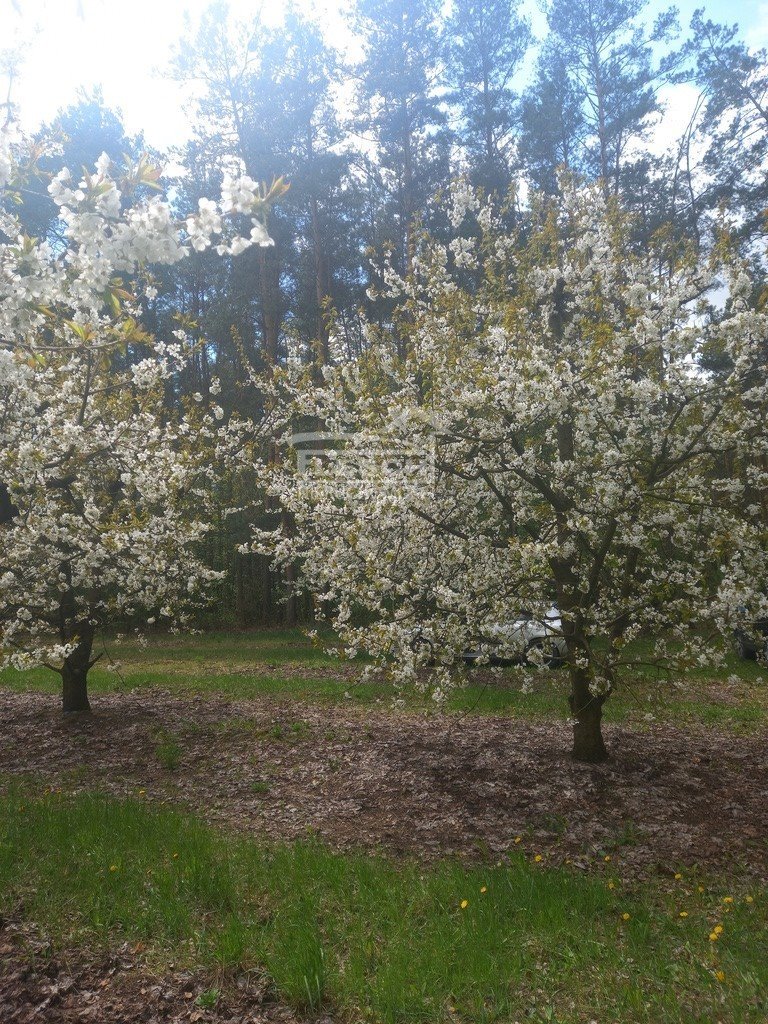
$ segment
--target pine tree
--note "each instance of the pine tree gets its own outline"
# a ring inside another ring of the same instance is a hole
[[[510,160],[517,114],[512,81],[531,42],[529,22],[519,14],[519,0],[456,0],[447,28],[448,77],[452,88],[451,100],[462,116],[458,134],[473,180],[488,191],[503,195],[510,184]]]
[[[550,196],[557,193],[557,175],[560,168],[575,170],[580,166],[585,132],[585,122],[581,99],[570,76],[562,54],[557,46],[545,44],[538,58],[534,83],[524,93],[521,103],[521,127],[519,145],[519,161],[530,183],[538,190]]]
[[[374,165],[378,168],[382,190],[386,198],[382,214],[385,236],[393,250],[396,265],[406,273],[413,257],[415,219],[426,209],[428,199],[438,186],[448,181],[449,155],[446,114],[437,89],[441,67],[442,42],[439,21],[441,6],[438,0],[359,0],[354,22],[363,42],[364,59],[359,71],[357,128],[375,148]]]
[[[750,50],[738,36],[738,26],[717,24],[706,18],[702,10],[697,10],[691,22],[691,38],[680,54],[690,63],[678,76],[678,80],[694,82],[702,92],[701,117],[696,128],[697,136],[707,144],[703,164],[709,183],[699,203],[703,209],[713,210],[722,205],[743,216],[739,234],[747,243],[763,229],[765,209],[768,204],[768,173],[765,168],[768,155],[768,52],[764,49]]]
[[[676,29],[675,10],[660,13],[650,31],[642,24],[642,17],[648,5],[646,0],[551,0],[547,8],[547,20],[554,37],[550,43],[561,55],[576,94],[580,99],[586,132],[583,144],[583,164],[593,178],[602,180],[606,191],[619,194],[623,166],[629,146],[647,137],[651,116],[659,111],[658,90],[671,70],[670,61],[654,62],[653,47],[667,41]]]

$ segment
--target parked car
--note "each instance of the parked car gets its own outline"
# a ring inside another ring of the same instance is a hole
[[[528,612],[519,611],[510,622],[495,624],[489,627],[476,645],[464,651],[462,657],[467,666],[479,663],[495,665],[522,664],[542,664],[551,668],[560,667],[566,656],[566,646],[562,633],[560,611],[553,605],[540,620]],[[424,650],[427,655],[427,664],[433,664],[438,659],[434,640],[424,630],[416,629],[411,642],[413,650]]]
[[[748,660],[754,660],[759,656],[768,661],[768,618],[753,621],[750,630],[740,629],[735,629],[735,641],[736,651],[739,657]]]
[[[562,632],[562,625],[559,610],[553,606],[538,620],[530,612],[521,611],[511,623],[495,624],[488,629],[485,637],[477,646],[464,652],[463,659],[466,664],[473,664],[486,657],[491,665],[512,664],[542,664],[551,668],[560,667],[566,656],[566,647]]]

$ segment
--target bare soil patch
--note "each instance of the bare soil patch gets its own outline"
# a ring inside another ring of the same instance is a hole
[[[269,1002],[262,978],[250,975],[209,977],[182,971],[161,975],[152,974],[142,961],[139,950],[126,945],[113,953],[92,955],[81,948],[71,954],[58,951],[54,953],[29,925],[0,920],[0,1021],[4,1024],[166,1024],[295,1024],[297,1019],[288,1008]]]
[[[501,717],[428,714],[305,704],[267,698],[244,701],[176,697],[164,691],[145,691],[96,697],[93,715],[64,719],[53,696],[5,693],[0,711],[0,775],[33,778],[36,785],[74,790],[90,789],[185,806],[212,823],[270,839],[290,840],[314,833],[333,846],[431,858],[444,855],[493,859],[512,848],[543,856],[546,863],[570,862],[579,869],[601,864],[606,855],[625,878],[698,867],[707,872],[741,870],[762,879],[768,878],[768,763],[765,734],[741,737],[710,730],[654,725],[641,732],[609,725],[604,731],[614,759],[602,766],[579,765],[569,759],[570,731],[565,723],[533,723]],[[177,768],[164,765],[157,747],[170,738],[179,751]]]

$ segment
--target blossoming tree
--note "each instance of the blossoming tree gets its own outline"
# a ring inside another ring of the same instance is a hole
[[[214,246],[222,256],[270,242],[265,226],[266,211],[279,186],[268,196],[247,178],[225,178],[221,201],[201,200],[198,214],[177,225],[162,194],[134,202],[135,190],[157,190],[158,173],[144,162],[120,175],[105,156],[79,182],[63,171],[49,186],[63,224],[64,245],[24,236],[16,216],[29,158],[22,140],[7,127],[0,135],[0,667],[46,665],[62,674],[64,711],[88,710],[87,673],[99,655],[94,655],[95,630],[118,617],[162,615],[168,622],[183,622],[215,576],[200,559],[197,545],[207,530],[213,476],[242,441],[237,424],[224,422],[221,408],[196,406],[170,413],[164,400],[166,389],[185,358],[186,340],[181,333],[168,344],[147,336],[139,326],[141,275],[150,265],[175,263],[190,250]],[[248,236],[232,231],[232,214],[251,218]]]
[[[521,653],[521,636],[498,630],[524,610],[542,619],[554,602],[562,615],[576,759],[598,762],[608,756],[601,732],[602,706],[623,675],[646,662],[670,673],[722,657],[723,638],[738,620],[765,612],[768,553],[765,510],[768,491],[765,358],[768,316],[750,303],[751,281],[736,264],[723,270],[729,296],[724,310],[705,300],[715,281],[714,269],[632,250],[627,220],[595,189],[567,188],[561,208],[539,208],[519,238],[504,237],[468,189],[455,190],[450,213],[459,236],[447,246],[425,238],[408,281],[390,274],[388,290],[398,300],[397,345],[386,332],[370,328],[365,357],[326,368],[321,385],[299,373],[284,379],[298,419],[319,424],[340,443],[300,459],[304,472],[270,468],[264,477],[292,515],[292,535],[256,535],[254,544],[302,565],[305,585],[326,604],[350,654],[363,648],[402,680],[428,681],[439,694],[461,673],[462,653],[486,641],[509,658]],[[704,371],[701,356],[718,352],[718,373]]]

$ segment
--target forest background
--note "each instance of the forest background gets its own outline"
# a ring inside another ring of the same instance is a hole
[[[765,256],[762,236],[768,189],[768,59],[760,44],[761,6],[744,3],[741,26],[720,23],[723,4],[691,13],[637,0],[554,0],[535,9],[506,0],[359,0],[344,10],[316,7],[313,18],[301,7],[255,12],[243,5],[212,4],[187,21],[160,78],[150,86],[166,113],[168,92],[186,99],[185,115],[168,114],[165,138],[148,116],[147,133],[134,131],[141,80],[126,97],[130,128],[105,89],[90,88],[36,130],[41,152],[55,146],[56,156],[45,155],[24,199],[23,219],[30,235],[55,241],[61,225],[46,186],[61,167],[91,168],[103,151],[118,163],[147,153],[167,170],[165,185],[181,218],[196,207],[199,198],[216,192],[234,154],[248,176],[267,183],[282,176],[291,186],[270,217],[274,245],[227,260],[205,252],[158,273],[157,294],[143,309],[144,328],[162,339],[182,327],[195,345],[187,368],[167,391],[169,414],[191,395],[209,399],[212,380],[221,380],[224,411],[258,414],[248,374],[294,359],[323,362],[356,356],[365,349],[368,324],[386,329],[396,311],[382,289],[387,263],[407,277],[419,231],[449,243],[455,233],[440,198],[460,176],[492,198],[510,229],[524,228],[533,206],[559,194],[563,171],[596,182],[633,215],[634,245],[644,250],[663,237],[673,248],[705,254],[714,244],[716,228],[727,211],[736,246],[754,267],[756,307],[764,304]],[[226,571],[210,621],[223,625],[292,624],[311,615],[310,605],[297,605],[264,557],[238,551],[249,535],[249,521],[225,515],[207,541],[210,564]],[[32,40],[26,50],[12,45],[3,57],[8,81],[7,118],[34,113],[37,93],[29,85],[41,47]],[[87,36],[105,15],[104,4],[73,3],[40,8],[43,42],[57,18],[64,17],[73,41]],[[34,21],[35,5],[13,2],[2,8],[5,41]],[[156,32],[145,22],[148,53],[163,35],[162,19]],[[222,509],[252,495],[227,492],[222,487]],[[240,478],[230,487],[249,489],[249,480]]]

